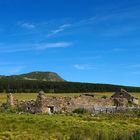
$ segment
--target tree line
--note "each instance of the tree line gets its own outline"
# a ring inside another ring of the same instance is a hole
[[[24,80],[6,79],[0,79],[0,93],[7,93],[11,92],[14,93],[35,93],[41,90],[42,90],[47,93],[81,93],[86,92],[84,93],[91,92],[114,92],[120,90],[120,88],[124,88],[126,90],[130,92],[140,92],[140,87],[136,87],[122,86],[107,84],[96,84],[88,83],[70,82],[49,82],[45,81],[31,80]]]

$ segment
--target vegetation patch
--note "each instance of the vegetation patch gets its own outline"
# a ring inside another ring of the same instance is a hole
[[[78,108],[74,110],[73,113],[82,114],[90,114],[90,112],[86,109],[82,108]]]
[[[97,115],[93,117],[89,115],[55,115],[44,115],[18,114],[6,112],[1,112],[0,115],[0,139],[5,140],[3,139],[10,140],[64,140],[139,140],[140,136],[140,119],[137,115],[137,113],[133,112],[133,118],[129,113],[126,115],[122,114],[124,113],[119,113],[115,115],[111,114],[101,115]]]

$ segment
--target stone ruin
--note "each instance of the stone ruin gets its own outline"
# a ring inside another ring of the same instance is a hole
[[[115,107],[116,106],[126,106],[126,105],[131,103],[131,105],[138,106],[139,104],[139,99],[134,97],[131,95],[125,90],[121,88],[120,91],[115,92],[111,97],[111,99],[113,99]]]
[[[14,101],[13,96],[11,93],[7,95],[7,103],[8,107],[13,107],[18,108],[18,109],[23,111],[24,112],[33,113],[31,114],[42,113],[46,113],[50,114],[55,113],[60,113],[71,112],[78,108],[84,108],[90,111],[91,113],[94,109],[94,106],[106,107],[114,105],[111,99],[96,99],[92,94],[92,96],[85,94],[81,94],[80,96],[76,97],[50,97],[46,98],[45,94],[41,90],[37,96],[36,100],[28,100],[30,101],[24,100],[15,100]]]
[[[13,107],[14,106],[14,102],[13,97],[11,93],[10,92],[7,96],[7,106],[9,107]]]
[[[46,113],[50,114],[55,113],[70,113],[79,108],[83,108],[91,112],[92,113],[99,110],[99,111],[103,110],[107,111],[108,110],[115,110],[113,109],[117,107],[115,104],[114,99],[110,98],[104,99],[103,98],[99,99],[90,94],[81,94],[80,96],[76,97],[48,97],[46,98],[45,94],[41,90],[37,96],[36,100],[31,100],[27,101],[23,100],[14,100],[12,95],[11,93],[7,95],[7,106],[9,107],[13,107],[18,108],[18,109],[23,111],[24,112],[35,114],[38,113]],[[122,105],[121,103],[120,106]]]
[[[46,102],[47,104],[46,98],[43,91],[40,91],[36,99],[35,104],[36,110],[35,111],[39,113],[46,113],[47,111],[47,106]]]

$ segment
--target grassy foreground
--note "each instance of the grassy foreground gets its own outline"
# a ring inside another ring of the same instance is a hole
[[[0,114],[0,140],[140,140],[140,112],[133,112],[114,114],[100,115],[92,117],[93,116],[87,115],[79,115],[69,114],[64,115],[60,114],[52,115],[39,115],[25,114],[21,114],[11,113],[10,111],[6,112],[1,111]],[[35,99],[37,95],[38,94],[32,93],[21,93],[19,94],[14,94],[14,98],[16,99],[25,100]],[[58,97],[67,96],[77,96],[80,94],[46,94],[46,97],[55,96],[60,96]],[[113,94],[111,93],[95,93],[94,95],[99,98],[100,98],[105,95],[105,96],[109,97]],[[0,104],[6,101],[6,94],[0,94]],[[132,93],[134,96],[139,98],[140,100],[140,94],[138,93]]]
[[[45,115],[36,115],[22,114],[22,115],[11,113],[2,113],[1,111],[0,116],[0,140],[140,140],[140,118],[137,116],[129,116],[122,114],[116,114],[115,116],[111,115],[107,116],[99,116],[93,117],[86,115],[51,115],[53,116]]]

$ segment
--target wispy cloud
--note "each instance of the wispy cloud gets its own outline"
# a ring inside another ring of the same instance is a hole
[[[138,13],[135,11],[133,12],[129,10],[131,9],[125,9],[127,10],[123,10],[119,11],[120,10],[109,11],[103,14],[92,16],[88,18],[83,19],[73,22],[70,23],[72,24],[65,24],[61,26],[60,26],[56,29],[51,31],[48,35],[48,36],[52,36],[56,34],[65,30],[66,28],[71,27],[77,27],[86,26],[90,24],[93,25],[97,24],[97,25],[101,23],[106,23],[107,21],[107,25],[109,21],[112,21],[116,23],[117,20],[117,22],[120,21],[136,19],[140,16],[136,14]],[[122,27],[124,28],[120,29],[121,30],[124,32],[131,31],[137,28],[138,27],[132,28],[134,27],[125,27],[127,28]]]
[[[51,31],[47,36],[49,37],[57,34],[63,31],[67,28],[73,25],[70,24],[65,24],[60,26],[56,29]]]
[[[22,23],[19,25],[23,28],[30,29],[34,29],[36,27],[35,24],[30,23],[26,22]]]
[[[93,65],[85,64],[75,64],[73,67],[79,70],[86,70],[95,69],[97,68]]]
[[[37,44],[37,45],[36,49],[41,50],[52,48],[64,48],[69,46],[73,43],[67,42],[57,42],[55,43],[47,43],[40,45],[42,44]]]
[[[73,25],[69,24],[64,24],[58,28],[64,28],[71,27]]]
[[[0,53],[12,53],[17,52],[30,51],[34,51],[38,50],[36,51],[40,50],[40,51],[53,48],[63,48],[68,47],[73,44],[71,42],[67,42],[61,41],[60,42],[46,43],[42,43],[26,44],[0,44]]]
[[[115,10],[111,9],[109,11],[109,9],[105,12],[101,14],[97,14],[94,16],[90,17],[86,19],[83,19],[79,21],[76,23],[74,24],[77,25],[83,25],[96,23],[98,24],[102,22],[107,22],[108,24],[108,21],[122,21],[132,19],[130,20],[139,18],[139,15],[137,14],[138,12],[135,7],[135,10],[134,7],[130,7],[132,8],[120,9],[113,9]],[[100,10],[102,10],[101,8]]]

